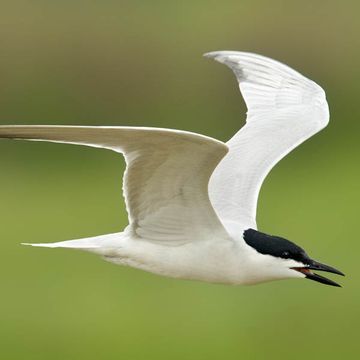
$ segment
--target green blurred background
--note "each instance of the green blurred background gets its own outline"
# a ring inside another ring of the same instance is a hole
[[[64,124],[156,126],[189,130],[226,140],[243,125],[246,110],[232,73],[225,67],[203,58],[202,53],[213,50],[240,50],[257,52],[283,61],[316,81],[326,89],[331,111],[331,121],[329,127],[294,151],[273,170],[262,188],[258,213],[259,228],[264,231],[284,236],[302,245],[315,258],[340,268],[349,276],[339,279],[344,287],[339,289],[308,281],[290,280],[249,287],[234,287],[168,279],[107,263],[92,255],[73,251],[20,247],[19,242],[50,242],[120,231],[127,223],[121,192],[121,178],[125,162],[115,153],[70,145],[0,141],[0,198],[1,238],[0,359],[150,359],[339,359],[359,359],[359,241],[358,237],[359,171],[359,136],[360,30],[358,1],[201,1],[13,1],[1,1],[0,22],[0,124]]]

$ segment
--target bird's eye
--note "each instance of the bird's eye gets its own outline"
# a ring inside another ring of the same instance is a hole
[[[289,252],[286,251],[282,253],[283,258],[284,257],[288,257],[289,256]]]

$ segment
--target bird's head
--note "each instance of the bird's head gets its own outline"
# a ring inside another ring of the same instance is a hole
[[[311,259],[303,249],[289,240],[283,238],[262,233],[253,229],[249,229],[244,232],[243,237],[245,242],[260,254],[265,255],[265,261],[266,267],[265,271],[269,271],[269,277],[280,278],[302,277],[328,285],[341,287],[340,285],[333,281],[315,273],[312,271],[321,271],[328,272],[344,276],[344,274],[338,270],[330,266],[321,263],[315,260]]]

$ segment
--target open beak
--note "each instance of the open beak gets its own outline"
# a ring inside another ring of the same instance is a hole
[[[314,260],[310,260],[312,261],[307,265],[303,267],[294,267],[293,269],[302,273],[307,277],[305,278],[312,280],[328,285],[339,287],[341,287],[342,286],[333,281],[317,274],[314,273],[310,270],[314,270],[327,272],[337,274],[342,276],[346,276],[342,272],[332,267],[318,262]]]

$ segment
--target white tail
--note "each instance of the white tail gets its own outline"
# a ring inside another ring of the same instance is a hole
[[[103,249],[109,241],[115,241],[113,240],[119,241],[121,233],[113,233],[115,234],[110,234],[93,237],[85,238],[76,240],[72,240],[50,243],[22,243],[22,245],[32,246],[37,247],[60,248],[78,249],[88,251],[96,252],[100,252],[95,250]]]
[[[78,240],[72,240],[59,242],[51,243],[21,243],[21,245],[31,246],[36,247],[59,248],[64,248],[85,249],[90,249],[99,248],[100,246],[101,245],[97,245],[88,243],[82,239]]]

